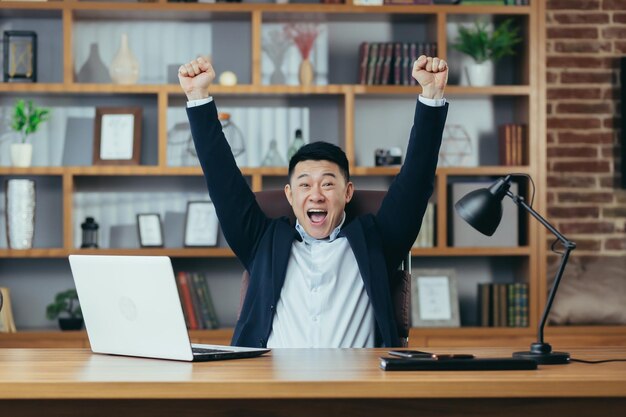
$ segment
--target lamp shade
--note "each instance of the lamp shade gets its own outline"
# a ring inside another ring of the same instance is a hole
[[[510,186],[510,176],[499,179],[488,188],[484,188],[472,191],[460,199],[454,206],[458,214],[470,225],[480,232],[491,237],[496,230],[501,220],[503,211],[502,206],[502,201]]]

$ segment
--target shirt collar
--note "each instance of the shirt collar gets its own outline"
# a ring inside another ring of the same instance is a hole
[[[317,239],[310,236],[304,229],[301,225],[297,219],[295,227],[305,243],[312,244],[316,244],[325,242],[329,243],[333,241],[338,238],[341,228],[345,221],[346,217],[345,211],[344,210],[342,220],[340,224],[332,231],[328,238],[321,239]]]

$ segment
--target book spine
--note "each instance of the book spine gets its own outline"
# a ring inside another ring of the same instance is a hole
[[[187,281],[186,272],[180,271],[177,276],[178,285],[180,289],[180,293],[179,295],[182,299],[182,303],[184,315],[187,320],[187,328],[193,330],[198,329],[198,325],[196,319],[195,319],[193,303],[191,296],[191,292]]]
[[[191,295],[192,302],[193,308],[193,313],[195,317],[197,324],[197,329],[205,329],[204,321],[202,317],[202,314],[200,301],[196,287],[193,277],[194,277],[194,273],[187,273],[186,276]]]
[[[362,42],[360,46],[360,50],[359,54],[360,56],[360,60],[358,80],[359,84],[366,85],[367,79],[368,55],[370,46],[368,42]]]

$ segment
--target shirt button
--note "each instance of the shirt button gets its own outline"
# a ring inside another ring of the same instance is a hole
[[[312,290],[312,292],[317,293],[318,292],[318,288],[316,287],[315,286]]]
[[[318,316],[313,316],[312,318],[313,322],[317,322],[318,320]]]

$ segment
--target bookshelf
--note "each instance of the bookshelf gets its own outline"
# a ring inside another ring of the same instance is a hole
[[[449,26],[485,15],[498,19],[513,17],[521,26],[525,40],[517,57],[504,64],[516,74],[512,82],[482,88],[459,85],[453,74],[445,95],[453,104],[460,103],[460,121],[471,117],[472,100],[482,100],[508,109],[505,114],[506,121],[528,124],[528,164],[523,166],[501,166],[491,163],[468,167],[439,167],[433,197],[436,204],[436,236],[434,248],[413,248],[414,264],[451,262],[457,266],[480,262],[488,266],[509,263],[521,271],[519,279],[530,284],[530,327],[521,329],[481,328],[471,325],[456,329],[413,329],[411,344],[440,340],[461,342],[483,336],[497,340],[515,337],[532,339],[545,299],[545,233],[538,225],[522,220],[525,240],[517,247],[482,247],[460,248],[449,245],[449,188],[452,181],[472,179],[490,180],[514,171],[531,175],[537,186],[534,208],[545,213],[545,131],[544,30],[545,4],[535,0],[528,6],[465,6],[461,5],[355,6],[348,0],[346,4],[190,3],[97,2],[64,0],[43,2],[0,2],[0,24],[38,26],[49,37],[55,53],[41,61],[52,69],[37,83],[0,83],[0,106],[8,106],[17,97],[29,97],[48,106],[60,105],[91,108],[101,105],[143,105],[150,110],[144,120],[148,132],[141,139],[146,152],[139,166],[105,166],[48,164],[19,169],[0,163],[0,180],[27,177],[49,184],[46,193],[53,196],[51,220],[60,224],[60,233],[30,250],[16,251],[0,246],[0,285],[9,286],[19,280],[22,291],[15,291],[13,305],[33,302],[24,296],[29,285],[30,261],[43,271],[49,266],[63,274],[63,260],[72,253],[126,255],[169,255],[179,267],[203,268],[211,276],[212,271],[229,270],[229,288],[236,291],[241,270],[231,250],[223,243],[213,248],[170,247],[154,249],[112,247],[95,250],[81,250],[76,247],[77,228],[82,219],[76,217],[76,194],[89,192],[103,184],[114,192],[140,189],[145,182],[151,191],[162,182],[173,191],[182,181],[196,184],[194,191],[203,191],[200,167],[168,165],[168,119],[173,109],[184,107],[184,97],[176,82],[145,80],[130,86],[76,82],[74,76],[82,62],[76,62],[76,49],[86,41],[75,35],[81,24],[122,24],[139,29],[155,22],[179,27],[208,21],[219,28],[212,41],[215,47],[230,27],[243,33],[232,48],[244,51],[237,56],[216,47],[213,63],[225,62],[232,68],[242,68],[238,86],[211,86],[211,93],[219,104],[249,106],[264,102],[271,107],[311,104],[311,139],[333,134],[346,151],[357,188],[384,187],[398,171],[398,167],[375,167],[369,149],[381,143],[363,132],[362,121],[386,106],[412,108],[419,87],[399,86],[357,85],[358,47],[370,25],[387,33],[386,38],[371,41],[400,41],[416,30],[438,46],[438,55],[459,67],[449,46]],[[304,19],[327,23],[329,43],[328,85],[268,85],[263,82],[262,28],[266,24],[296,22]],[[51,332],[49,328],[36,328],[10,335],[0,334],[0,346],[37,344],[38,336],[44,345],[84,344],[84,337]],[[281,187],[287,172],[285,167],[242,167],[242,171],[254,191]],[[229,341],[230,328],[191,332],[195,341]],[[410,119],[402,115],[388,119],[389,126],[400,125],[400,143],[405,145]],[[48,292],[46,299],[62,284],[47,284],[40,277],[32,282]],[[346,46],[337,34],[345,34],[346,27],[358,34]],[[497,126],[491,125],[486,135],[497,141]],[[316,127],[330,115],[330,130]],[[46,234],[45,224],[39,224],[35,235]],[[620,337],[621,328],[611,329],[608,333]],[[227,294],[238,304],[238,291]],[[348,68],[337,68],[333,61],[340,61]],[[569,334],[566,328],[558,334]]]

